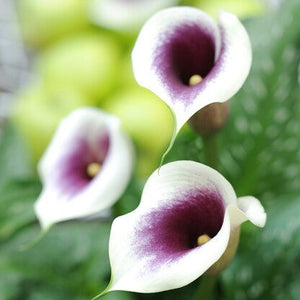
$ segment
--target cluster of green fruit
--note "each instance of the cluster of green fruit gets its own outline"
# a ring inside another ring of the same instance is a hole
[[[120,34],[93,25],[88,18],[88,1],[76,0],[18,0],[17,7],[21,30],[25,45],[35,50],[34,73],[34,79],[17,94],[14,122],[24,138],[32,155],[32,160],[34,164],[38,161],[48,144],[61,119],[77,107],[84,106],[96,106],[119,117],[125,130],[131,137],[136,147],[137,159],[137,171],[139,176],[146,176],[156,168],[160,157],[166,148],[171,136],[173,128],[173,120],[170,112],[163,102],[150,92],[138,86],[132,73],[130,54],[135,38],[135,33]]]
[[[77,107],[84,106],[96,106],[118,116],[121,120],[124,128],[132,138],[136,146],[137,158],[137,173],[142,176],[148,176],[157,166],[160,158],[169,143],[173,129],[173,120],[170,112],[163,102],[153,94],[138,86],[132,74],[130,55],[139,28],[134,32],[121,30],[122,34],[95,25],[90,21],[91,9],[91,2],[96,4],[97,0],[17,0],[17,8],[21,31],[24,43],[35,51],[34,79],[17,94],[14,122],[28,144],[34,165],[38,161],[48,144],[61,119]],[[262,11],[261,0],[192,0],[189,4],[205,10],[215,16],[218,9],[222,6],[241,16],[257,14]]]

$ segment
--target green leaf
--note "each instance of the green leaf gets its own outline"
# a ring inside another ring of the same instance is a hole
[[[124,193],[114,206],[113,209],[114,212],[116,217],[123,214],[128,213],[136,209],[140,202],[142,193],[143,187],[145,183],[145,179],[141,179],[134,176],[131,180],[125,192]]]
[[[0,141],[0,187],[4,182],[8,181],[13,178],[20,178],[28,176],[32,176],[34,173],[30,164],[29,157],[27,153],[21,138],[15,130],[11,124],[5,124],[2,135]]]
[[[17,299],[18,293],[18,288],[22,280],[20,275],[13,272],[5,272],[4,270],[0,270],[0,299],[6,300],[11,299]]]
[[[2,185],[0,189],[0,242],[5,239],[9,237],[18,230],[31,223],[36,220],[33,208],[33,203],[37,198],[41,190],[41,186],[40,182],[36,180],[24,179],[23,180],[19,179],[20,180],[9,181]]]
[[[291,195],[283,197],[285,199],[278,199],[277,204],[267,209],[268,215],[267,223],[265,229],[258,229],[242,233],[241,238],[241,243],[236,257],[230,267],[222,273],[223,288],[227,299],[278,299],[297,300],[300,296],[299,284],[300,272],[300,237],[299,233],[300,223],[299,213],[300,213],[300,195]]]
[[[300,174],[300,122],[300,87],[297,79],[298,75],[298,64],[300,60],[299,44],[300,38],[300,28],[298,24],[298,19],[300,12],[300,2],[292,0],[285,2],[279,11],[268,16],[250,21],[246,24],[253,46],[253,66],[249,78],[238,94],[231,100],[231,116],[229,124],[222,133],[221,172],[233,182],[239,194],[253,193],[266,196],[270,199],[276,194],[294,191],[298,191],[298,181]]]
[[[14,237],[1,244],[0,251],[0,278],[4,277],[10,286],[10,290],[17,290],[19,297],[26,294],[26,297],[19,299],[37,299],[37,295],[40,295],[45,292],[45,298],[54,299],[89,299],[96,295],[104,289],[109,281],[110,272],[108,254],[108,243],[110,227],[111,223],[89,222],[79,222],[68,222],[56,225],[46,235],[43,239],[31,248],[25,251],[21,251],[22,246],[27,244],[35,238],[39,234],[40,228],[36,226],[30,226],[15,234]],[[16,299],[2,296],[0,289],[0,299]]]

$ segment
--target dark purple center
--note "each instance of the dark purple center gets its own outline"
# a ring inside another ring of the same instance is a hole
[[[151,265],[154,266],[177,258],[185,254],[196,247],[202,247],[197,245],[197,240],[200,235],[207,234],[211,239],[218,233],[223,223],[224,213],[224,206],[222,196],[215,190],[198,190],[177,196],[184,199],[184,201],[175,201],[174,205],[153,211],[142,218],[137,230],[135,243],[138,245],[138,256],[151,256]]]
[[[60,187],[62,192],[72,195],[76,193],[81,190],[88,185],[93,178],[89,175],[87,171],[88,167],[91,163],[96,163],[102,166],[104,162],[109,149],[109,138],[107,134],[105,134],[100,137],[96,143],[90,144],[86,137],[82,137],[75,142],[70,152],[63,156],[60,160],[57,165],[58,168],[57,173],[56,184]]]
[[[156,69],[158,74],[171,94],[175,95],[179,93],[187,93],[186,89],[189,89],[189,94],[194,87],[189,86],[189,81],[190,77],[196,74],[201,76],[204,79],[214,66],[215,58],[215,43],[212,34],[207,30],[196,24],[185,24],[177,27],[172,34],[168,35],[168,40],[161,45],[157,50],[154,61],[154,68]]]

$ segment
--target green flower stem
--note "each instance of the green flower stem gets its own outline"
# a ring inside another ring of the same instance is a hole
[[[27,243],[22,245],[19,247],[19,251],[25,251],[30,249],[40,242],[46,235],[54,225],[54,222],[53,224],[42,230],[36,237]]]
[[[217,169],[219,161],[218,160],[218,135],[216,134],[212,134],[214,135],[206,136],[202,136],[203,142],[204,154],[205,160],[205,164],[215,169]]]
[[[211,276],[205,275],[201,277],[201,280],[198,289],[196,289],[196,291],[192,299],[193,300],[211,300],[214,289],[215,286],[217,281],[217,277],[215,276]]]

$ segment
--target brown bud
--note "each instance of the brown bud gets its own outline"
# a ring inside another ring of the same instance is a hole
[[[222,103],[216,102],[208,105],[203,108],[197,112],[192,116],[188,122],[191,127],[199,134],[202,136],[208,136],[212,135],[216,133],[224,127],[228,119],[229,115],[229,102],[227,101]]]

